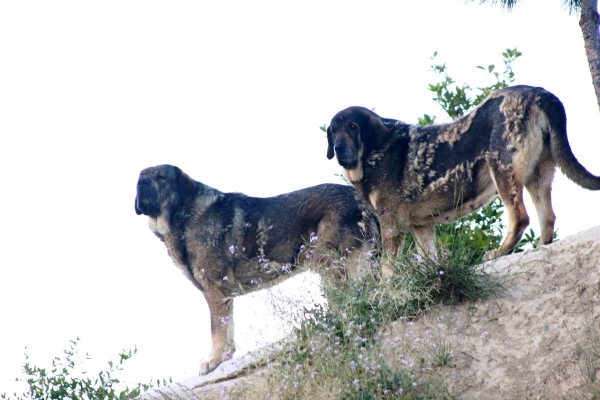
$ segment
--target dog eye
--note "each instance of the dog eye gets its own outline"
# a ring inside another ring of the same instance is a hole
[[[350,129],[352,130],[356,130],[357,128],[357,127],[354,123],[350,123],[349,126]]]

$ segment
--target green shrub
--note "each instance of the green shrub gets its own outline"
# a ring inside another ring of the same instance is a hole
[[[81,360],[76,349],[80,339],[70,341],[70,348],[62,351],[64,355],[53,357],[51,368],[43,368],[32,364],[28,361],[29,357],[25,355],[26,362],[23,366],[23,372],[26,378],[17,378],[16,380],[27,384],[27,391],[19,396],[15,393],[11,396],[5,393],[0,395],[1,399],[23,400],[28,399],[43,400],[56,399],[91,400],[121,400],[138,398],[142,393],[155,386],[152,382],[145,384],[139,383],[131,387],[123,386],[118,378],[123,369],[123,363],[137,353],[137,349],[130,349],[120,352],[118,362],[108,361],[108,369],[97,373],[93,376],[88,376],[87,372],[81,369],[79,362]],[[156,385],[167,384],[165,380],[161,382],[157,380]],[[87,353],[83,359],[90,359]]]

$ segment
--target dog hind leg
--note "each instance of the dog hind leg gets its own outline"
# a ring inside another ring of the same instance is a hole
[[[527,189],[535,206],[540,226],[541,238],[541,244],[549,244],[553,241],[554,231],[554,226],[556,218],[552,207],[551,198],[551,186],[555,170],[554,162],[547,161],[537,166],[532,176],[526,184]]]
[[[529,224],[529,218],[523,200],[523,185],[514,172],[511,167],[501,169],[496,161],[489,161],[491,173],[498,189],[498,193],[506,208],[508,217],[508,232],[500,247],[487,253],[484,259],[488,260],[502,256],[511,253],[521,238],[526,228]]]

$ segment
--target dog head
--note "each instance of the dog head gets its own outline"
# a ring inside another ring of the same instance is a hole
[[[143,214],[152,217],[156,217],[168,215],[175,209],[181,206],[187,197],[195,188],[196,182],[178,168],[178,167],[170,165],[158,165],[160,166],[150,167],[141,171],[137,184],[137,192],[135,202],[135,210],[138,215]]]
[[[389,130],[383,123],[382,119],[375,113],[363,107],[353,106],[338,112],[333,118],[330,125],[327,130],[328,147],[327,152],[327,158],[332,159],[335,155],[339,164],[344,168],[350,170],[357,168],[359,165],[363,156],[381,147],[389,137]]]

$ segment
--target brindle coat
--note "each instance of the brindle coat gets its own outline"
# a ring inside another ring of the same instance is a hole
[[[551,184],[557,164],[567,177],[586,189],[600,190],[600,178],[591,174],[577,161],[570,148],[566,131],[566,117],[563,105],[556,96],[540,87],[515,86],[498,90],[490,95],[473,111],[451,123],[421,127],[382,117],[363,107],[350,107],[339,112],[334,116],[327,131],[328,144],[327,157],[331,160],[335,155],[347,178],[377,211],[380,219],[383,245],[387,251],[397,253],[401,248],[405,235],[409,231],[415,236],[419,253],[436,258],[434,224],[451,222],[476,210],[487,203],[498,194],[504,203],[508,216],[508,233],[500,247],[488,253],[487,259],[511,253],[530,221],[523,203],[523,187],[527,189],[533,199],[541,227],[541,243],[552,243],[555,219],[551,203]]]
[[[194,180],[175,166],[161,165],[141,171],[137,186],[135,205],[136,214],[148,215],[150,229],[164,242],[173,261],[203,294],[207,301],[211,316],[212,347],[209,359],[201,364],[200,373],[205,374],[215,369],[218,364],[231,357],[234,351],[232,297],[263,288],[300,270],[295,266],[303,251],[303,258],[311,250],[312,257],[324,261],[332,248],[347,256],[348,275],[359,274],[358,269],[366,264],[364,258],[369,256],[372,243],[380,233],[377,219],[351,186],[324,184],[270,198],[256,198],[237,193],[224,193]],[[309,240],[314,241],[312,250],[302,247]]]

